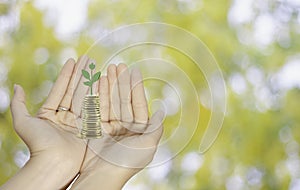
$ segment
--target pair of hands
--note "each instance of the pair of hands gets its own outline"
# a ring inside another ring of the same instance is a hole
[[[11,105],[14,127],[16,131],[30,149],[30,159],[20,171],[4,185],[0,189],[66,189],[73,180],[77,177],[71,189],[120,189],[134,175],[150,163],[154,155],[163,131],[162,124],[164,114],[161,110],[157,112],[148,120],[148,108],[143,86],[141,73],[136,68],[130,73],[125,64],[108,66],[107,76],[102,76],[99,82],[94,85],[94,90],[99,93],[100,101],[101,118],[103,130],[103,137],[99,139],[84,140],[77,137],[78,131],[77,127],[81,122],[81,107],[83,98],[88,92],[88,87],[83,84],[85,79],[81,74],[81,70],[86,68],[93,61],[86,56],[82,56],[77,63],[72,59],[67,60],[47,99],[34,118],[28,113],[25,103],[25,94],[21,86],[14,85],[14,95]],[[59,107],[69,108],[69,111],[57,111]]]

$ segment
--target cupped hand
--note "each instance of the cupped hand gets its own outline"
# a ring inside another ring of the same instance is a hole
[[[102,139],[90,139],[88,142],[88,148],[80,172],[81,174],[74,184],[72,189],[93,189],[101,185],[102,189],[120,189],[126,182],[129,178],[148,165],[152,160],[163,131],[162,124],[164,113],[161,111],[156,112],[149,120],[148,113],[148,107],[145,95],[142,76],[138,69],[133,69],[131,73],[124,63],[119,65],[111,65],[108,67],[107,76],[102,76],[99,83],[100,105],[103,134]]]
[[[38,181],[24,189],[34,189],[38,183],[40,189],[59,189],[67,187],[77,174],[81,173],[73,186],[74,189],[94,189],[95,185],[101,184],[106,189],[120,189],[128,179],[147,165],[152,160],[162,133],[162,122],[164,113],[160,111],[156,113],[149,120],[147,102],[145,96],[141,73],[136,69],[130,73],[126,65],[122,64],[118,66],[110,65],[106,76],[101,77],[100,82],[93,86],[100,95],[100,99],[103,133],[103,137],[99,139],[83,140],[77,137],[78,131],[77,126],[81,124],[81,107],[83,99],[88,91],[88,87],[82,84],[85,80],[80,71],[86,68],[93,61],[84,55],[76,63],[71,59],[66,62],[46,101],[35,116],[31,116],[28,112],[25,103],[25,94],[21,86],[16,85],[11,107],[13,117],[14,129],[29,147],[31,158],[24,168],[31,168],[24,172],[28,180]],[[27,181],[19,175],[22,183],[18,186],[11,180],[6,187],[23,187]],[[46,182],[41,185],[37,179],[43,180],[44,171],[48,171]],[[119,176],[117,181],[109,178]]]
[[[76,72],[87,65],[86,63],[90,61],[87,57],[80,57],[77,65],[73,59],[68,60],[63,67],[47,99],[38,112],[36,116],[32,116],[29,114],[25,104],[25,94],[21,86],[15,85],[14,89],[15,93],[11,105],[11,109],[13,117],[13,123],[16,131],[26,144],[30,151],[30,159],[25,168],[29,165],[34,167],[31,171],[33,178],[37,179],[34,173],[34,169],[41,177],[48,167],[53,174],[48,173],[44,183],[46,189],[60,189],[67,185],[78,173],[82,164],[86,148],[86,144],[83,140],[76,137],[78,131],[76,127],[76,120],[80,114],[80,110],[76,107],[72,106],[72,101],[77,98],[73,95],[79,95],[81,89],[77,89],[77,84],[83,80],[80,76],[80,72]],[[36,187],[27,186],[26,188],[31,189]],[[44,189],[41,184],[38,189]],[[25,174],[27,175],[29,179],[29,174]]]

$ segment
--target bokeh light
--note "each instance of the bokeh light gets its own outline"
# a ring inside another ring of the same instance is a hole
[[[178,52],[168,49],[163,51],[160,47],[151,46],[129,51],[114,57],[109,63],[125,62],[129,65],[140,65],[131,59],[133,54],[139,54],[139,60],[156,57],[178,66],[190,79],[199,97],[199,122],[193,136],[187,145],[172,159],[158,166],[147,168],[138,174],[127,183],[124,189],[154,190],[185,189],[225,189],[229,190],[250,189],[284,189],[295,190],[300,189],[300,75],[300,37],[300,0],[271,0],[267,1],[251,0],[227,0],[222,2],[214,0],[179,0],[135,1],[125,0],[101,1],[85,0],[81,1],[37,0],[29,1],[0,1],[0,185],[4,183],[22,167],[30,157],[29,151],[13,129],[9,106],[13,93],[13,83],[22,84],[27,95],[27,104],[30,112],[33,116],[45,99],[63,64],[70,57],[76,59],[90,48],[96,40],[108,34],[117,28],[131,24],[147,22],[160,22],[175,25],[189,31],[203,41],[211,51],[219,65],[226,83],[227,105],[223,127],[219,136],[209,151],[204,154],[198,154],[199,143],[211,118],[213,105],[211,91],[216,92],[220,90],[218,85],[210,89],[208,83],[220,78],[205,78],[204,74],[199,74],[195,65],[191,64]],[[188,90],[177,73],[170,70],[166,65],[153,69],[150,63],[141,70],[148,79],[144,80],[151,111],[157,110],[161,105],[167,112],[162,143],[177,130],[182,103],[191,108],[196,104],[192,96],[180,96]],[[163,159],[173,154],[182,144],[187,135],[192,134],[194,121],[191,113],[187,115],[179,127],[180,133],[175,140],[161,149],[156,159]],[[130,39],[145,38],[151,31],[133,33],[123,33],[118,39],[120,43]],[[166,85],[163,81],[150,82],[150,74],[164,75],[167,82],[171,81],[173,86]],[[182,46],[189,47],[191,51],[198,52],[189,42],[182,42]],[[113,42],[107,41],[101,45],[114,49]],[[97,56],[101,57],[105,52],[99,51]],[[177,35],[166,36],[176,40]],[[158,34],[155,38],[167,38]]]

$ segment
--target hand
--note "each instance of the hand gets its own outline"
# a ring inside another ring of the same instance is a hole
[[[117,71],[115,66],[110,66],[108,73],[109,77],[102,77],[100,84],[100,94],[104,133],[103,137],[100,141],[94,140],[89,141],[89,148],[87,151],[87,145],[85,141],[76,137],[78,131],[76,123],[81,123],[80,115],[81,113],[81,106],[83,98],[88,91],[87,87],[83,85],[84,79],[81,75],[81,70],[86,67],[91,60],[85,56],[79,59],[77,64],[71,59],[65,64],[46,101],[39,111],[36,117],[30,116],[25,105],[25,94],[22,88],[16,84],[15,89],[15,94],[11,106],[15,130],[29,147],[31,158],[22,169],[0,189],[60,189],[67,186],[80,171],[81,173],[73,188],[80,188],[84,185],[84,189],[90,185],[93,187],[93,178],[101,176],[100,180],[96,180],[97,183],[102,182],[102,187],[121,188],[126,181],[133,175],[148,164],[152,159],[162,132],[161,124],[163,113],[158,111],[148,122],[148,114],[146,101],[139,71],[133,71],[130,79],[126,65],[120,65]],[[128,162],[119,163],[120,160],[110,160],[108,156],[124,157]],[[105,178],[111,176],[123,177],[117,181]],[[132,147],[129,149],[120,149],[120,144]],[[141,152],[133,148],[145,148],[151,146]],[[116,88],[120,94],[114,93],[113,88]],[[126,159],[126,156],[137,159]],[[115,151],[123,151],[115,155]],[[118,85],[113,85],[115,81],[121,81],[116,83]],[[69,111],[59,109],[62,107]],[[126,168],[117,165],[128,166]],[[126,92],[129,97],[125,98]],[[84,184],[91,181],[88,185]],[[100,175],[105,174],[105,177]]]
[[[62,70],[47,99],[35,117],[31,116],[28,112],[25,103],[25,94],[21,86],[15,85],[14,89],[15,93],[11,105],[14,127],[16,131],[30,149],[30,159],[22,169],[1,188],[6,189],[60,189],[68,184],[79,172],[86,148],[86,143],[82,140],[76,137],[78,131],[75,124],[75,120],[79,114],[78,107],[72,107],[71,101],[77,97],[73,97],[74,92],[78,93],[75,84],[80,83],[80,78],[74,72],[80,69],[89,61],[87,57],[82,57],[77,64],[71,59],[67,61]],[[60,106],[71,109],[69,111],[57,111]]]
[[[80,172],[80,176],[71,188],[76,189],[93,189],[97,187],[105,189],[120,189],[132,176],[145,167],[151,162],[155,153],[157,145],[161,137],[163,131],[162,124],[164,113],[160,111],[154,114],[150,120],[148,120],[148,108],[143,86],[141,73],[135,68],[130,75],[127,67],[124,63],[117,66],[111,64],[108,68],[108,75],[101,77],[99,86],[101,114],[102,119],[103,135],[102,139],[89,140],[87,152]]]

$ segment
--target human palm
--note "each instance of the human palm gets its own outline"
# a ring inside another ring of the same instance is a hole
[[[38,112],[36,116],[31,116],[28,112],[25,103],[25,94],[23,90],[19,85],[15,85],[15,94],[11,106],[12,113],[13,117],[14,127],[16,131],[29,148],[31,157],[30,160],[38,160],[38,162],[53,163],[57,163],[55,170],[59,171],[60,176],[64,176],[58,182],[59,187],[62,187],[68,183],[77,175],[84,157],[84,155],[86,148],[86,144],[82,139],[78,139],[75,135],[77,131],[75,124],[76,116],[78,109],[72,108],[71,103],[76,91],[73,87],[73,84],[79,82],[73,72],[83,66],[80,64],[75,64],[74,60],[70,59],[65,64],[47,99]],[[70,108],[70,111],[65,112],[59,108],[64,107]],[[87,60],[86,56],[79,59],[79,63]]]
[[[107,76],[101,77],[100,82],[94,86],[100,95],[103,136],[101,139],[91,139],[86,141],[77,137],[78,130],[76,126],[81,122],[81,102],[88,91],[87,87],[83,85],[84,79],[81,75],[81,70],[87,67],[88,63],[92,61],[88,57],[84,56],[79,59],[77,64],[71,59],[65,64],[46,101],[35,117],[29,115],[25,105],[25,95],[23,90],[20,86],[16,86],[14,99],[12,103],[12,110],[14,121],[14,126],[19,135],[29,147],[31,155],[31,159],[57,160],[63,163],[58,166],[62,176],[68,176],[58,184],[60,188],[68,185],[77,174],[81,174],[74,186],[75,188],[80,186],[82,179],[88,178],[96,172],[105,170],[114,171],[121,171],[130,177],[144,167],[151,161],[156,150],[157,145],[162,133],[161,123],[163,118],[163,112],[158,112],[148,121],[148,109],[143,87],[141,74],[138,70],[134,70],[130,75],[126,65],[121,64],[117,67],[112,64],[108,69]]]
[[[128,179],[142,169],[152,160],[162,133],[162,128],[163,112],[160,111],[154,114],[150,120],[148,118],[148,108],[141,76],[139,70],[135,69],[130,74],[126,65],[122,64],[117,66],[113,65],[108,66],[107,76],[101,76],[99,87],[101,116],[103,132],[102,139],[90,139],[88,142],[88,148],[80,171],[81,175],[77,180],[73,186],[76,190],[76,187],[83,187],[87,189],[90,184],[86,184],[88,178],[92,178],[97,172],[106,171],[106,175],[111,172],[125,174]]]

